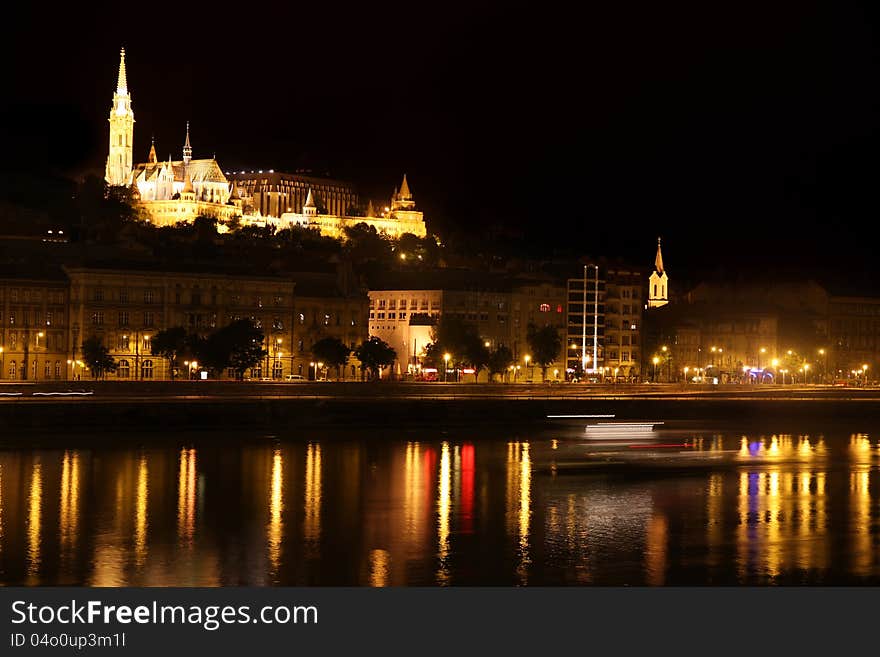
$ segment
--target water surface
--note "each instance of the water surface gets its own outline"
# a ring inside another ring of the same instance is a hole
[[[678,427],[665,431],[658,446],[585,444],[579,429],[553,427],[524,436],[485,431],[365,432],[319,433],[138,435],[64,438],[67,449],[8,446],[0,451],[0,585],[172,586],[297,585],[561,585],[880,584],[878,513],[880,437],[876,427],[799,427],[794,419],[787,427]],[[714,451],[731,457],[719,466],[614,470],[581,466],[599,451],[652,455]],[[58,436],[17,436],[16,442],[51,444]]]

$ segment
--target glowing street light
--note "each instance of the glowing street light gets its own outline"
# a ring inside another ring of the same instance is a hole
[[[447,382],[448,364],[451,357],[450,353],[445,353],[443,357],[444,363],[444,383],[446,383]]]
[[[659,357],[655,356],[652,358],[653,368],[653,380],[656,381],[656,372],[657,366],[660,360]]]

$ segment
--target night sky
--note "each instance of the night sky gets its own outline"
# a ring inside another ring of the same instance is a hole
[[[571,244],[583,254],[619,255],[650,265],[657,235],[663,235],[667,267],[673,271],[710,266],[759,268],[869,266],[878,242],[878,84],[876,10],[844,2],[666,3],[412,3],[241,3],[228,7],[198,3],[180,14],[179,5],[123,3],[88,10],[78,3],[55,7],[51,24],[43,20],[48,8],[27,9],[3,44],[7,97],[4,165],[76,176],[92,170],[103,174],[109,109],[116,78],[119,46],[125,46],[135,119],[135,161],[145,159],[153,134],[160,158],[179,158],[186,120],[191,121],[194,157],[216,156],[225,170],[309,168],[356,181],[367,196],[388,196],[404,172],[432,230],[475,230],[495,223],[523,229],[537,256]]]

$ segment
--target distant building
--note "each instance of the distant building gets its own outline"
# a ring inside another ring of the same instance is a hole
[[[630,380],[638,378],[641,372],[642,303],[643,293],[643,270],[602,261],[585,265],[581,276],[568,279],[568,297],[566,367],[570,375],[579,371],[606,380]]]
[[[188,122],[181,160],[158,160],[155,145],[151,144],[147,162],[133,164],[133,126],[135,122],[131,96],[126,83],[125,49],[121,50],[117,84],[109,117],[109,151],[105,169],[105,180],[110,185],[131,187],[134,198],[151,222],[161,226],[193,221],[198,215],[210,215],[224,221],[241,214],[240,204],[230,197],[229,183],[215,159],[193,159]]]
[[[399,191],[395,189],[388,206],[377,210],[371,203],[364,209],[360,207],[359,197],[351,184],[341,181],[298,174],[267,172],[241,172],[227,176],[214,158],[194,159],[188,122],[181,160],[159,159],[153,142],[145,162],[133,163],[133,127],[135,122],[131,95],[128,89],[124,49],[121,49],[117,84],[109,116],[109,149],[105,167],[105,180],[109,185],[131,187],[133,197],[150,222],[160,226],[192,221],[200,215],[216,217],[225,231],[225,225],[238,217],[243,225],[273,226],[279,229],[295,226],[314,227],[324,235],[336,238],[344,237],[344,229],[364,222],[381,233],[396,238],[408,232],[423,238],[426,234],[423,212],[417,209],[405,175]]]
[[[533,361],[527,362],[524,357],[529,355],[527,336],[529,323],[538,326],[552,325],[564,332],[566,296],[564,287],[552,280],[538,277],[510,277],[463,270],[437,270],[429,272],[409,272],[396,276],[390,276],[370,290],[370,334],[388,342],[398,354],[398,361],[394,369],[395,375],[414,374],[420,371],[425,348],[432,340],[432,329],[444,317],[454,318],[474,326],[491,350],[501,345],[509,348],[520,369],[515,374],[515,379],[540,378]],[[548,378],[564,378],[563,353],[559,353],[559,359],[548,368]]]
[[[661,307],[667,304],[669,300],[668,291],[668,276],[664,268],[661,250],[660,238],[658,236],[657,245],[657,250],[654,269],[649,278],[648,299],[647,304],[648,308],[654,308]]]

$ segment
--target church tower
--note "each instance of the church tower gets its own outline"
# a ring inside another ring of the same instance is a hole
[[[654,270],[649,279],[648,308],[657,308],[668,304],[668,277],[664,269],[661,250],[660,238],[658,236],[657,245],[657,253],[656,253]]]
[[[183,148],[183,157],[184,167],[188,166],[192,158],[192,148],[190,143],[189,128],[189,121],[187,121],[186,126],[186,133],[185,142]]]
[[[109,152],[105,172],[105,179],[108,184],[116,186],[129,185],[133,163],[132,157],[133,149],[133,125],[135,121],[131,105],[131,98],[127,88],[125,61],[125,52],[123,47],[120,52],[120,60],[117,85],[109,118]]]
[[[317,217],[317,209],[316,204],[313,197],[312,189],[310,187],[305,202],[302,209],[302,214],[308,217]]]

